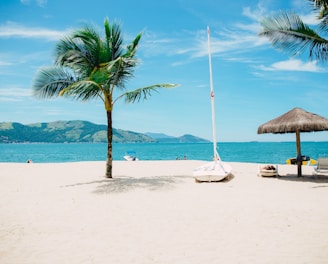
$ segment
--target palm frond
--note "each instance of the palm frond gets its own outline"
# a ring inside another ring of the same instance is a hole
[[[137,60],[131,58],[120,57],[108,63],[107,68],[108,74],[110,75],[109,82],[119,88],[123,88],[124,90],[125,84],[129,79],[133,77],[134,68],[137,64]]]
[[[309,58],[315,58],[322,61],[326,61],[328,59],[327,52],[328,48],[328,44],[327,40],[319,36],[316,31],[310,28],[310,27],[303,23],[299,16],[295,14],[289,14],[285,12],[282,12],[272,17],[268,17],[261,21],[261,24],[263,28],[259,35],[264,36],[269,38],[273,46],[290,54],[293,56],[309,51]]]
[[[73,34],[72,39],[83,44],[80,46],[82,47],[81,51],[84,55],[91,65],[95,66],[99,65],[102,61],[100,55],[103,48],[103,44],[99,34],[96,29],[91,26],[86,25],[83,29],[77,31]]]
[[[151,96],[153,92],[159,92],[158,89],[161,88],[173,88],[179,86],[176,84],[155,84],[157,85],[153,85],[137,89],[130,91],[124,93],[115,100],[114,103],[119,99],[123,97],[125,98],[125,102],[128,103],[132,103],[139,102],[142,100],[146,100]]]
[[[319,14],[318,18],[321,19],[325,17],[326,15],[327,17],[328,4],[328,0],[308,0],[313,3],[313,6],[315,11],[319,11]]]
[[[317,17],[320,22],[318,27],[318,31],[321,32],[327,33],[328,29],[328,0],[307,0],[313,4],[313,10],[315,13],[319,13]]]
[[[139,102],[142,100],[147,100],[152,94],[152,92],[156,92],[158,93],[157,89],[154,87],[150,87],[152,88],[140,88],[133,91],[126,92],[125,95],[125,102],[130,103]]]
[[[66,40],[62,40],[57,44],[56,53],[56,60],[55,64],[73,69],[77,72],[82,76],[88,76],[92,70],[94,66],[94,64],[90,61],[88,57],[90,57],[85,54],[84,49],[81,44],[82,43],[75,43],[71,41],[69,41],[65,39]]]
[[[85,26],[85,27],[72,33],[61,40],[57,44],[55,53],[56,59],[56,64],[72,68],[77,69],[84,75],[88,75],[102,60],[101,56],[103,48],[103,45],[98,33],[93,27],[89,26]]]
[[[131,43],[131,44],[127,46],[127,51],[125,55],[123,56],[127,57],[132,58],[135,56],[139,42],[141,38],[142,34],[140,32],[136,37]]]
[[[105,29],[106,41],[105,39],[106,47],[110,53],[107,55],[110,56],[106,59],[109,61],[115,60],[116,59],[122,55],[122,45],[123,41],[122,36],[120,29],[120,27],[117,23],[109,24],[108,19],[106,19],[104,25]]]
[[[325,17],[321,19],[318,29],[321,32],[327,33],[328,31],[328,17],[326,14]]]
[[[41,98],[48,98],[58,96],[62,90],[69,86],[77,80],[76,76],[75,76],[74,72],[67,68],[63,67],[54,66],[52,67],[45,67],[40,69],[37,73],[32,86],[34,95]]]
[[[77,82],[76,82],[62,90],[59,95],[62,96],[68,96],[78,100],[85,101],[87,101],[96,98],[101,98],[103,99],[101,86],[95,82],[87,80],[82,80]]]

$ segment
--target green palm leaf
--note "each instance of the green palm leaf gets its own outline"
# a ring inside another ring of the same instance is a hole
[[[121,97],[124,97],[126,103],[132,103],[139,102],[142,100],[146,100],[151,96],[153,92],[157,92],[158,94],[158,88],[173,88],[179,86],[175,84],[155,84],[157,85],[153,85],[137,89],[125,93],[121,95],[118,99]]]
[[[318,19],[321,19],[327,16],[328,8],[328,0],[310,0],[308,1],[313,2],[314,10],[319,12]]]
[[[319,29],[322,32],[327,33],[328,27],[328,0],[311,0],[309,1],[313,2],[315,12],[316,11],[318,11],[318,19],[320,20]]]
[[[261,25],[263,26],[263,30],[259,34],[260,36],[264,36],[269,38],[273,46],[289,53],[293,56],[301,54],[308,50],[310,58],[315,58],[319,60],[324,61],[328,58],[326,53],[328,46],[327,40],[321,37],[317,34],[315,30],[311,29],[310,27],[303,23],[299,16],[295,14],[289,14],[285,12],[282,12],[272,17],[268,17],[261,21]]]
[[[81,74],[87,75],[99,64],[100,58],[99,56],[102,44],[100,39],[95,30],[90,27],[85,28],[80,30],[65,38],[59,42],[56,47],[56,64],[72,68],[79,69]]]
[[[85,80],[77,82],[76,82],[61,91],[59,95],[65,95],[81,101],[87,101],[94,98],[99,98],[103,99],[101,86],[99,86],[96,82]]]
[[[77,79],[73,71],[67,68],[54,66],[55,67],[47,67],[41,68],[35,78],[33,87],[34,89],[34,95],[41,98],[49,98],[54,96],[58,96],[62,90],[68,87],[72,84],[77,81]]]
[[[104,23],[105,29],[105,34],[106,36],[105,41],[107,50],[110,51],[108,55],[110,57],[106,58],[110,61],[114,60],[121,56],[123,52],[122,47],[123,41],[119,25],[115,23],[114,22],[111,26],[109,23],[107,18]]]
[[[132,58],[126,57],[120,57],[115,60],[108,63],[107,67],[107,71],[108,71],[110,83],[111,83],[121,89],[125,89],[125,84],[129,79],[133,77],[133,75],[134,69],[137,64],[138,61]]]
[[[134,57],[137,50],[138,45],[142,35],[140,32],[136,37],[131,43],[131,44],[127,46],[127,52],[125,56],[125,57],[129,57],[133,58]]]

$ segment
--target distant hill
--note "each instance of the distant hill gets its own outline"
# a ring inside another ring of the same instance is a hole
[[[197,137],[192,135],[186,134],[182,136],[178,137],[169,136],[165,134],[159,133],[155,133],[147,132],[145,134],[155,139],[156,139],[157,142],[162,143],[206,143],[211,141],[201,138]]]
[[[74,121],[60,121],[45,123],[37,123],[25,125],[17,122],[0,122],[0,143],[53,143],[94,142],[107,142],[107,125],[100,125],[85,121],[76,120]],[[173,137],[158,133],[153,133],[152,136],[145,134],[113,128],[113,143],[135,143],[142,142],[146,143],[155,142],[170,142],[174,143],[179,142],[179,143],[194,142],[207,142],[209,141],[190,135],[185,135],[181,137]],[[160,135],[158,139],[155,134]]]
[[[167,134],[159,133],[146,132],[145,134],[155,139],[159,139],[170,138],[174,138],[176,137],[165,135]]]
[[[56,121],[58,122],[40,123],[25,125],[18,123],[0,123],[0,143],[12,143],[35,142],[60,143],[85,142],[107,142],[107,126],[94,124],[86,121]],[[113,128],[113,142],[118,143],[124,142],[128,143],[143,142],[157,142],[152,138],[140,133],[122,130]]]

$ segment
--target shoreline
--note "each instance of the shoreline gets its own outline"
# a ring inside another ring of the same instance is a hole
[[[328,244],[328,210],[323,209],[327,201],[328,177],[316,180],[312,177],[310,168],[302,167],[306,177],[296,178],[297,166],[280,164],[278,170],[282,177],[272,178],[257,176],[258,164],[249,163],[229,162],[233,169],[233,177],[227,181],[215,183],[195,183],[192,174],[192,169],[206,162],[197,160],[177,160],[172,161],[113,161],[113,179],[104,178],[106,161],[55,163],[0,163],[0,235],[2,243],[0,258],[0,263],[41,263],[192,263],[325,263],[328,258],[327,248]]]
[[[0,144],[0,162],[25,162],[30,159],[37,163],[59,163],[66,162],[93,161],[106,161],[106,144],[18,144],[14,145]],[[136,152],[138,158],[142,161],[171,160],[182,159],[186,156],[187,160],[210,160],[213,156],[213,148],[212,144],[190,144],[186,143],[172,144],[117,144],[113,150],[113,161],[124,161],[123,157],[128,150],[132,150]],[[223,143],[219,145],[222,159],[227,162],[262,163],[266,163],[285,164],[287,159],[294,157],[296,154],[295,147],[295,143],[291,142],[281,143],[258,143],[260,142],[240,143]],[[321,155],[327,154],[328,142],[302,142],[302,153],[316,160]]]
[[[192,177],[192,171],[197,167],[210,161],[202,160],[141,160],[135,161],[113,160],[113,177],[125,174],[132,177],[138,177],[138,170],[142,170],[142,175],[147,176],[188,176]],[[57,162],[31,162],[0,162],[0,169],[3,174],[10,173],[15,171],[21,173],[21,170],[26,170],[25,172],[33,173],[34,169],[39,170],[45,167],[57,168],[64,171],[60,172],[65,174],[70,175],[77,170],[79,175],[92,174],[95,176],[99,176],[102,167],[104,173],[105,171],[106,161],[79,161]],[[247,173],[257,175],[259,165],[272,164],[278,166],[279,176],[296,176],[297,172],[297,165],[266,163],[240,162],[223,162],[232,165],[232,173],[242,174]],[[313,166],[302,165],[302,170],[304,177],[310,177],[313,175]],[[239,171],[246,167],[248,169],[243,172]],[[146,168],[148,164],[150,167]]]

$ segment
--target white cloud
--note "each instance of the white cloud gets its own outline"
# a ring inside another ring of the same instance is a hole
[[[294,59],[289,59],[291,60],[282,61],[271,64],[272,65],[268,67],[263,65],[259,68],[265,71],[293,71],[312,72],[322,72],[326,71],[318,66],[316,61],[306,62],[304,62],[300,60]]]
[[[267,40],[263,38],[260,38],[254,30],[254,25],[246,26],[248,25],[236,25],[238,26],[231,30],[223,30],[219,32],[214,32],[211,35],[211,50],[212,54],[219,54],[228,55],[229,52],[240,53],[245,53],[250,51],[257,47],[267,44]],[[198,57],[207,56],[208,53],[207,48],[207,38],[204,32],[203,36],[196,39],[197,47],[193,47],[195,48],[189,50],[193,52],[192,57]]]
[[[268,40],[264,38],[259,38],[258,33],[260,30],[260,25],[258,21],[263,15],[266,10],[260,2],[255,9],[248,7],[243,8],[243,15],[249,22],[237,23],[225,28],[221,28],[211,27],[211,51],[213,55],[220,53],[223,54],[230,52],[242,53],[247,52],[257,47],[268,44]],[[166,36],[159,36],[151,32],[147,31],[144,32],[144,43],[142,48],[144,53],[153,55],[159,55],[164,53],[168,55],[185,55],[191,58],[198,58],[208,56],[208,50],[206,29],[195,31],[185,31],[183,37],[179,36],[171,36],[167,38]],[[176,65],[188,63],[184,57],[183,62],[177,62]]]
[[[258,36],[258,31],[259,33],[261,28],[258,21],[263,17],[266,10],[260,2],[256,8],[252,9],[249,7],[244,7],[242,13],[245,17],[249,19],[250,22],[236,23],[228,28],[217,31],[213,28],[211,31],[211,47],[212,54],[220,53],[223,54],[229,52],[244,53],[249,51],[260,46],[266,45],[268,43],[267,39]],[[207,40],[203,30],[203,35],[201,38],[199,32],[197,35],[196,33],[198,45],[197,50],[192,56],[195,57],[207,56]]]
[[[45,6],[47,2],[47,0],[35,0],[36,4],[41,7]],[[27,0],[20,0],[21,3],[25,5],[29,5],[35,1]]]
[[[259,21],[264,15],[267,11],[266,12],[266,8],[263,7],[261,3],[259,3],[256,9],[252,9],[249,7],[244,7],[243,10],[242,14],[247,17],[255,21]]]
[[[319,14],[315,13],[311,12],[311,13],[304,15],[300,15],[301,18],[304,23],[308,25],[317,25],[319,22],[317,15]]]
[[[68,32],[66,31],[59,31],[36,27],[29,27],[19,24],[11,22],[7,22],[6,24],[2,25],[0,25],[0,38],[6,37],[8,38],[12,37],[25,38],[40,38],[49,40],[54,41],[52,40],[57,40],[62,37]]]
[[[32,96],[32,90],[30,89],[24,88],[11,87],[4,89],[0,89],[0,101],[18,101],[23,97],[28,97]]]
[[[47,0],[38,0],[36,1],[38,5],[43,7],[44,6],[47,4]]]
[[[243,8],[242,14],[246,19],[242,22],[237,22],[224,28],[211,27],[211,49],[212,55],[220,55],[225,56],[228,60],[232,56],[238,61],[236,54],[240,54],[247,53],[261,46],[267,45],[270,42],[265,38],[257,36],[261,29],[260,25],[258,21],[267,11],[263,4],[259,3],[255,8],[247,7]],[[170,56],[178,55],[177,60],[172,66],[182,65],[190,62],[194,59],[208,56],[207,32],[205,28],[197,31],[184,31],[182,37],[181,31],[177,37],[174,33],[168,37],[166,36],[161,36],[145,29],[143,36],[143,44],[141,47],[142,53],[146,56],[159,56],[163,54]]]
[[[13,63],[6,61],[4,61],[0,60],[0,67],[3,66],[9,66],[13,65]]]

